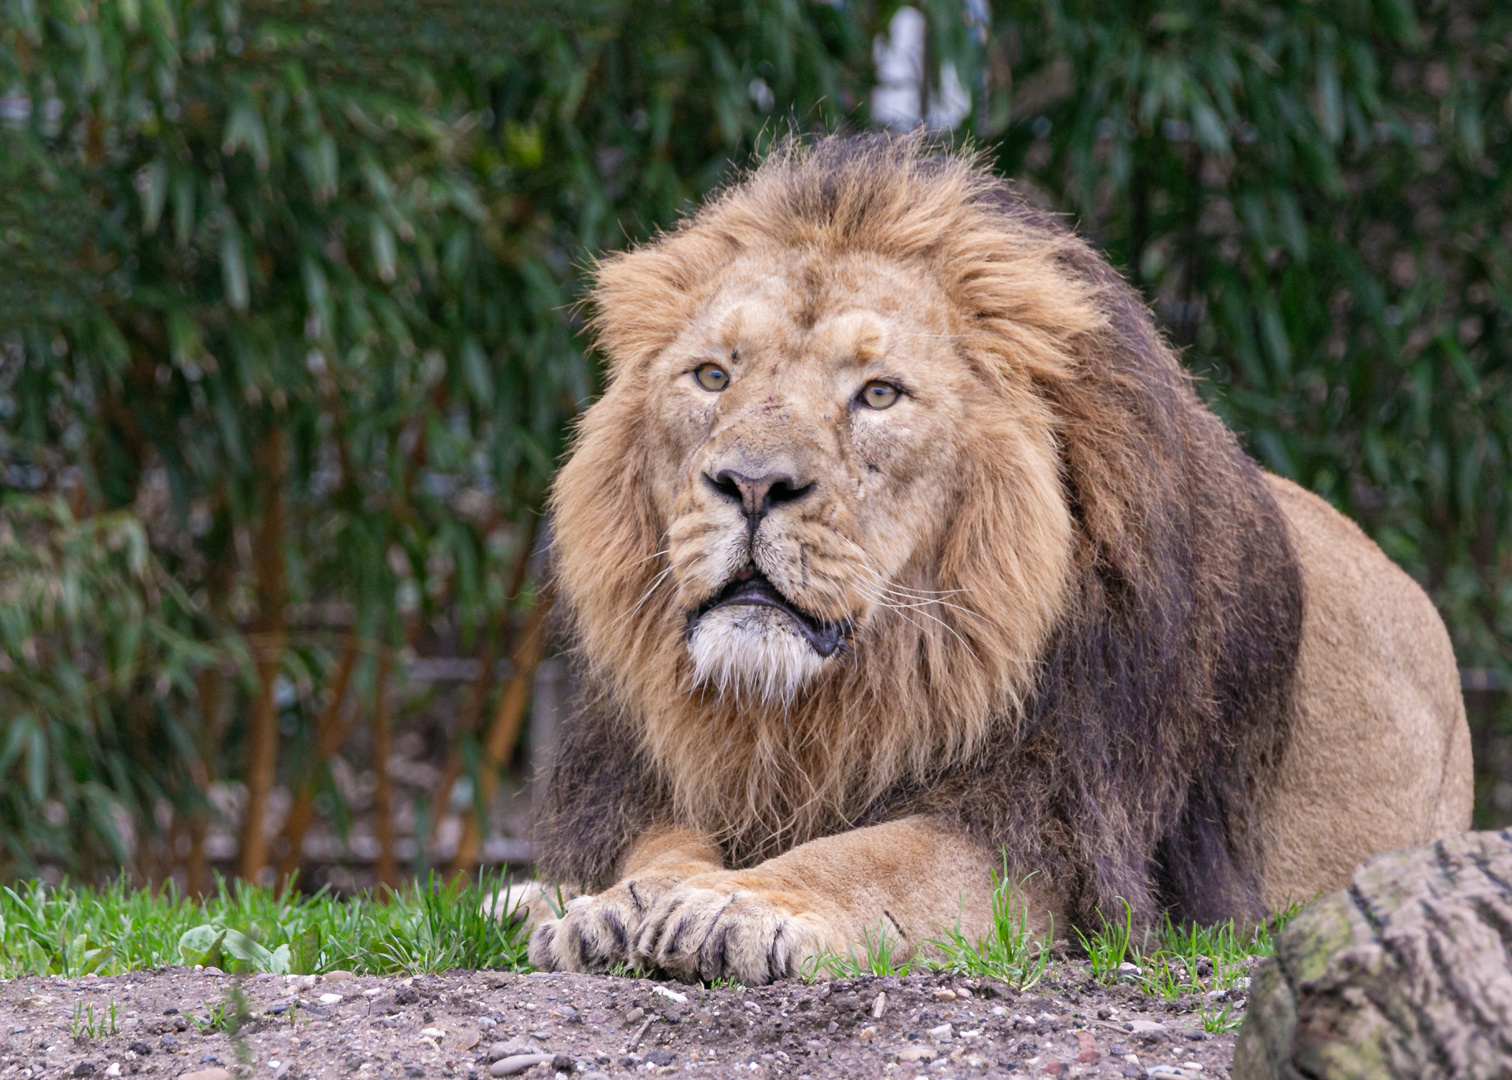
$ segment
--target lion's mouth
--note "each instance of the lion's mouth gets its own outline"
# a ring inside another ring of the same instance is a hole
[[[758,571],[746,571],[736,576],[717,594],[698,608],[689,620],[694,625],[708,613],[718,608],[737,605],[763,606],[774,608],[789,616],[799,633],[819,657],[828,658],[843,644],[846,628],[844,624],[827,622],[797,607],[787,600],[765,576]]]

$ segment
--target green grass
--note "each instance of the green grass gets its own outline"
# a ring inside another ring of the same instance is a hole
[[[117,1010],[113,997],[97,1018],[93,1004],[75,1004],[71,1024],[71,1034],[74,1039],[81,1042],[93,1039],[100,1039],[117,1034]]]
[[[1100,928],[1090,933],[1072,928],[1095,978],[1106,984],[1124,979],[1151,996],[1172,1000],[1186,996],[1232,990],[1247,974],[1251,958],[1272,954],[1274,934],[1302,908],[1298,904],[1253,929],[1244,929],[1232,920],[1206,927],[1166,920],[1159,928],[1136,939],[1131,907],[1123,902],[1121,914],[1110,920],[1103,916]],[[863,950],[852,949],[845,955],[828,954],[811,960],[804,970],[807,978],[828,978],[937,972],[996,978],[1024,991],[1036,985],[1051,969],[1051,942],[1029,931],[1026,907],[1014,898],[1024,895],[1023,882],[998,877],[993,900],[993,927],[982,940],[968,941],[958,926],[928,943],[927,952],[902,959],[898,942],[881,927],[874,938],[869,933]],[[1237,1024],[1231,1005],[1214,1001],[1203,1004],[1202,1021],[1209,1032],[1231,1031]],[[1134,963],[1138,973],[1121,972],[1124,963]]]
[[[47,886],[35,883],[0,889],[0,976],[105,974],[203,961],[231,971],[285,971],[303,975],[338,969],[371,974],[420,974],[460,968],[528,971],[525,937],[519,925],[503,925],[484,913],[506,882],[499,876],[471,884],[429,883],[375,897],[339,899],[324,892],[311,897],[226,882],[205,902],[186,899],[170,887],[156,896],[120,883],[104,889]],[[1106,983],[1124,979],[1152,996],[1168,999],[1232,989],[1247,972],[1249,958],[1273,952],[1273,934],[1300,909],[1295,907],[1250,931],[1230,921],[1206,928],[1167,922],[1137,940],[1127,904],[1120,915],[1091,933],[1075,932],[1095,978]],[[984,939],[968,941],[958,926],[930,941],[924,954],[903,955],[901,940],[884,926],[845,955],[828,954],[808,961],[803,974],[810,979],[936,972],[999,979],[1023,991],[1035,986],[1052,970],[1051,944],[1029,930],[1022,882],[999,878],[993,899],[993,925]],[[1215,1001],[1203,1006],[1203,1024],[1210,1032],[1230,1029],[1230,1007]],[[74,1025],[85,1038],[98,1031],[105,1018],[80,1014]],[[648,973],[622,966],[614,974],[643,976]],[[1119,972],[1125,961],[1138,965],[1137,975]]]
[[[104,889],[47,886],[35,883],[0,889],[0,976],[107,974],[208,960],[227,970],[285,970],[303,975],[337,969],[376,974],[422,974],[457,968],[525,969],[525,939],[518,926],[504,926],[484,913],[484,904],[505,882],[492,876],[474,884],[443,884],[436,881],[376,897],[339,898],[323,893],[309,897],[224,882],[204,903],[186,899],[170,886],[157,896],[121,883]]]

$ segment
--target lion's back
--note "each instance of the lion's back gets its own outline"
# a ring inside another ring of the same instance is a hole
[[[1347,518],[1317,496],[1282,478],[1266,477],[1287,522],[1305,583],[1304,619],[1289,738],[1264,813],[1266,841],[1265,901],[1272,910],[1344,886],[1353,867],[1371,854],[1422,843],[1469,828],[1474,794],[1470,745],[1455,657],[1443,622],[1425,592]]]

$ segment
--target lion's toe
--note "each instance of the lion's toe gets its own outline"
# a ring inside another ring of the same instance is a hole
[[[785,906],[746,888],[693,888],[680,889],[666,898],[647,920],[635,947],[635,957],[642,965],[655,967],[686,981],[711,981],[725,977],[747,985],[758,985],[799,974],[803,960],[814,953],[816,938],[804,920],[785,910]]]
[[[561,917],[541,924],[532,935],[529,948],[530,963],[544,970],[603,973],[629,960],[635,913],[626,907],[622,897],[612,893],[579,897],[570,902]]]

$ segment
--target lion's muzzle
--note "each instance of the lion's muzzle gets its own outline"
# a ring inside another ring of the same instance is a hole
[[[690,622],[695,627],[709,613],[720,608],[743,605],[770,608],[783,613],[791,619],[794,628],[820,658],[827,658],[836,652],[843,642],[846,628],[843,624],[824,621],[789,602],[763,574],[756,572],[747,575],[737,575],[723,590],[695,612]]]

